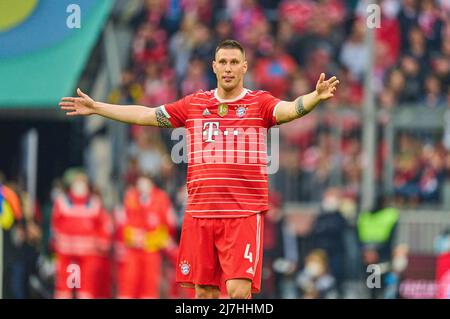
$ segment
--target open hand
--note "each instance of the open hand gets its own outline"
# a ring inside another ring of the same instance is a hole
[[[320,77],[316,85],[316,91],[318,95],[321,100],[326,100],[332,97],[333,97],[339,83],[339,80],[334,76],[330,78],[331,79],[325,81],[325,74],[321,73]]]
[[[78,88],[77,93],[79,97],[63,97],[59,105],[63,111],[67,111],[66,115],[71,116],[84,115],[82,116],[90,115],[95,113],[95,101],[90,97],[84,93]]]

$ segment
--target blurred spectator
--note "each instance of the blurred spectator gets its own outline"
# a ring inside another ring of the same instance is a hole
[[[338,297],[335,285],[335,279],[329,272],[329,267],[327,255],[325,251],[317,249],[309,253],[305,260],[305,266],[298,275],[296,281],[301,293],[301,297],[305,299],[336,299]]]
[[[421,91],[423,78],[423,70],[420,69],[420,65],[414,57],[409,55],[406,55],[401,58],[400,63],[400,67],[405,77],[405,84],[402,95],[403,97],[402,102],[407,103],[413,103],[418,100],[422,93]]]
[[[396,94],[391,90],[387,88],[383,89],[384,93],[379,97],[379,103],[380,107],[384,110],[391,111],[398,105],[398,100],[397,102]]]
[[[393,250],[393,252],[390,267],[390,271],[386,274],[385,279],[384,299],[399,299],[400,297],[399,291],[400,285],[401,279],[402,281],[402,276],[408,265],[408,257],[409,251],[408,246],[404,244],[401,244],[396,246]]]
[[[127,187],[135,183],[140,173],[139,163],[136,157],[130,156],[128,159],[127,163],[127,167],[125,173],[124,180],[125,178],[125,184]]]
[[[165,44],[167,40],[166,32],[162,29],[158,29],[153,24],[147,23],[140,26],[136,37],[133,46],[133,55],[136,65],[147,65],[149,62],[154,63],[160,63],[165,62],[167,54],[167,49]]]
[[[423,0],[419,2],[420,4],[420,12],[418,18],[418,23],[420,27],[424,33],[427,40],[427,48],[432,52],[440,49],[443,24],[441,17],[441,12],[434,0]]]
[[[366,26],[364,21],[358,18],[353,24],[352,30],[350,35],[344,43],[340,55],[340,61],[349,71],[351,75],[351,79],[354,80],[361,81],[363,76],[365,72],[369,54],[368,49],[365,43],[365,30]]]
[[[309,83],[310,87],[315,88],[317,81],[317,73],[319,69],[321,72],[330,73],[336,73],[335,65],[333,62],[332,52],[328,46],[319,46],[314,48],[305,59],[306,65],[304,69],[305,75]]]
[[[340,294],[342,294],[342,285],[344,278],[344,259],[346,254],[344,240],[344,235],[347,226],[345,220],[340,211],[342,194],[338,188],[328,188],[324,193],[319,216],[315,220],[310,233],[313,248],[318,249],[323,249],[326,253],[328,258],[330,274],[336,279],[336,287]]]
[[[437,77],[432,74],[430,74],[426,77],[425,82],[425,95],[422,101],[423,105],[427,107],[440,107],[444,106],[445,101],[443,96],[441,93],[441,84]]]
[[[390,90],[395,94],[399,102],[399,103],[403,104],[405,101],[404,93],[405,91],[406,82],[405,77],[403,73],[400,69],[392,69],[391,72],[387,74],[387,85]]]
[[[167,28],[166,23],[166,15],[168,7],[168,1],[164,0],[144,0],[144,6],[142,10],[134,18],[132,22],[135,25],[139,25],[147,23],[153,26]],[[175,16],[175,23],[177,18]]]
[[[211,60],[215,53],[215,48],[211,33],[207,26],[199,23],[194,27],[193,31],[190,35],[193,41],[193,56],[198,59],[206,61]]]
[[[119,298],[160,298],[162,270],[162,259],[161,250],[166,249],[171,249],[175,244],[174,240],[176,223],[170,200],[166,193],[157,187],[149,176],[140,175],[135,184],[128,189],[125,195],[124,202],[125,219],[121,223],[124,250],[123,263],[120,269]]]
[[[175,94],[174,87],[172,81],[173,76],[172,69],[166,68],[162,65],[154,63],[148,63],[145,69],[145,77],[143,85],[144,95],[138,103],[152,107],[158,106],[166,103],[175,99]]]
[[[238,9],[233,12],[232,17],[232,21],[234,32],[234,37],[244,45],[248,45],[248,35],[250,30],[255,27],[256,23],[261,20],[265,20],[264,14],[261,8],[256,0],[241,0]]]
[[[287,96],[291,82],[291,76],[295,73],[297,65],[290,55],[286,54],[278,44],[269,44],[265,52],[265,57],[259,58],[254,67],[255,85],[261,89],[269,91],[275,96],[283,97]]]
[[[6,185],[4,183],[4,178],[2,173],[0,171],[0,226],[4,229],[9,230],[13,225],[15,221],[20,221],[22,218],[22,209],[20,199],[15,191]]]
[[[414,207],[418,204],[419,198],[419,191],[417,183],[419,177],[418,173],[419,169],[419,162],[414,153],[412,152],[407,152],[403,151],[396,156],[394,171],[394,185],[395,193],[397,197],[397,204],[402,205],[406,205],[410,207]],[[399,144],[403,146],[405,142]],[[400,138],[404,141],[405,138]]]
[[[279,19],[289,21],[293,25],[295,32],[301,34],[305,33],[308,29],[309,23],[313,18],[313,14],[316,3],[313,1],[308,0],[304,1],[294,0],[283,0],[279,7]]]
[[[400,27],[399,22],[396,17],[399,7],[399,2],[395,0],[382,0],[382,6],[381,11],[382,17],[380,25],[380,28],[375,29],[376,39],[376,46],[382,46],[386,48],[386,53],[384,57],[384,61],[387,67],[394,65],[399,57],[400,51],[401,42],[400,35]]]
[[[193,42],[191,36],[193,32],[195,26],[197,22],[196,18],[192,15],[186,14],[183,19],[181,25],[180,29],[170,38],[169,45],[169,50],[173,63],[172,63],[176,72],[177,79],[183,78],[186,73],[193,46]]]
[[[326,1],[318,1],[314,7],[313,12],[314,18],[308,21],[308,30],[305,34],[301,36],[297,49],[298,52],[293,55],[298,57],[299,61],[303,67],[310,56],[315,53],[316,50],[323,49],[327,51],[331,57],[333,63],[341,46],[343,41],[342,27],[341,23],[345,15],[345,11],[340,0],[328,0]],[[328,67],[328,71],[332,71],[332,69]]]
[[[363,89],[361,84],[358,80],[353,78],[349,70],[345,67],[340,67],[337,72],[337,76],[340,80],[340,90],[336,92],[334,101],[330,100],[327,104],[335,107],[343,105],[347,107],[360,108],[363,98]]]
[[[430,144],[425,144],[422,149],[421,160],[422,169],[421,170],[421,174],[419,182],[420,198],[423,202],[436,203],[440,197],[441,187],[444,177],[444,158],[442,155],[442,151],[440,151],[434,146]]]
[[[443,87],[444,88],[448,87],[449,84],[450,86],[450,58],[449,60],[450,55],[446,56],[442,54],[435,54],[431,59],[431,65],[433,72]]]
[[[28,288],[28,284],[27,267],[25,259],[27,257],[25,253],[26,247],[26,236],[25,225],[23,215],[23,210],[20,198],[14,183],[7,183],[4,175],[0,171],[0,226],[2,229],[2,248],[4,263],[4,271],[1,275],[4,281],[4,286],[0,287],[3,291],[6,297],[18,299],[24,299],[29,297]]]
[[[408,33],[413,27],[417,23],[418,11],[418,0],[403,0],[398,17],[401,33],[401,48],[404,50],[411,50],[410,45],[408,39],[409,35]]]
[[[214,44],[213,46],[214,48],[222,41],[233,37],[233,31],[231,22],[227,19],[220,19],[216,24],[215,29],[215,33],[216,37],[213,38]]]
[[[427,45],[424,33],[423,32],[418,25],[412,25],[407,34],[408,38],[408,49],[406,53],[410,55],[415,58],[418,62],[421,68],[423,68],[429,63],[429,53],[427,50]],[[423,69],[421,70],[423,73]]]
[[[137,127],[134,131],[134,141],[131,145],[129,151],[130,156],[137,160],[138,167],[141,172],[152,175],[158,180],[166,176],[172,165],[172,162],[168,158],[168,154],[166,148],[161,139],[160,135],[154,133],[157,128],[147,127]]]
[[[130,70],[125,70],[122,74],[121,80],[120,87],[114,90],[110,93],[109,98],[110,103],[118,104],[131,105],[136,104],[142,97],[143,93],[143,89],[141,85],[137,82],[135,78],[135,74]]]
[[[389,263],[392,253],[392,245],[399,217],[398,209],[388,206],[390,204],[381,195],[377,200],[376,204],[373,210],[366,212],[361,212],[358,217],[357,226],[358,236],[361,248],[362,259],[364,268],[366,268],[370,265],[377,265],[381,268],[382,264]],[[378,287],[372,288],[368,287],[372,298],[377,298],[382,295],[384,287]],[[372,274],[364,269],[366,276]],[[382,275],[381,281],[384,281],[384,274],[382,271]]]
[[[211,62],[215,55],[215,42],[213,38],[212,34],[208,28],[202,24],[198,24],[194,29],[191,35],[193,41],[193,45],[192,58],[200,63],[205,67],[203,72],[206,76],[206,83],[202,87],[203,90],[208,90],[215,87],[216,78],[211,67]],[[183,97],[186,95],[182,93]]]
[[[287,224],[284,217],[284,213],[282,205],[282,199],[279,193],[271,192],[269,202],[269,210],[266,216],[264,224],[264,253],[262,276],[262,285],[265,287],[263,292],[256,298],[287,298],[290,292],[286,291],[285,282],[293,276],[298,260],[298,251],[297,242],[293,232]]]
[[[55,201],[52,214],[52,221],[53,247],[56,254],[56,272],[54,297],[63,299],[78,298],[92,298],[109,297],[97,295],[104,287],[99,287],[99,285],[110,287],[111,282],[103,281],[104,275],[99,257],[105,254],[108,249],[107,233],[102,232],[105,226],[105,212],[100,198],[92,192],[88,178],[82,170],[72,169],[65,172],[64,181],[68,191],[64,194],[58,196]]]
[[[203,61],[199,59],[195,58],[190,61],[188,69],[186,76],[181,83],[181,92],[183,96],[191,94],[196,92],[201,89],[206,90],[209,86],[209,80],[206,73],[206,67]]]

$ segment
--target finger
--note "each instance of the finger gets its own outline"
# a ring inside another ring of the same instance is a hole
[[[335,81],[329,85],[332,85],[330,86],[336,87],[340,82],[341,81],[337,80]]]
[[[337,86],[330,86],[328,89],[328,90],[333,92],[337,90]]]
[[[68,116],[74,116],[79,114],[75,111],[71,112],[65,114]]]
[[[336,76],[331,77],[329,80],[327,80],[328,83],[332,83],[337,79]]]
[[[61,102],[60,101],[59,106],[74,106],[74,103],[72,102]]]
[[[72,97],[64,97],[60,99],[62,100],[60,101],[68,101],[75,102],[76,98]]]
[[[78,95],[81,97],[85,98],[89,98],[88,94],[87,96],[84,92],[83,93],[79,87],[77,90]]]
[[[325,76],[325,74],[323,73],[321,73],[319,79],[319,83],[320,83],[324,82]]]
[[[61,107],[62,110],[69,111],[75,111],[77,110],[73,107]]]

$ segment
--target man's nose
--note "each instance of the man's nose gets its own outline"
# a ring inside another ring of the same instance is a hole
[[[229,63],[225,65],[225,71],[227,72],[231,72],[231,63],[230,65]]]

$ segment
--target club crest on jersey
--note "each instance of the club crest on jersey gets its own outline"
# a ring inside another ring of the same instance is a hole
[[[208,108],[205,108],[205,109],[202,114],[203,116],[207,116],[211,115],[210,110],[209,112]]]
[[[190,265],[186,260],[182,260],[179,264],[180,270],[183,275],[188,275],[190,272]]]
[[[228,105],[226,104],[220,104],[218,108],[218,115],[222,117],[226,116],[228,113]]]
[[[246,113],[246,107],[241,105],[242,106],[239,106],[236,110],[236,116],[239,117],[244,117]]]

